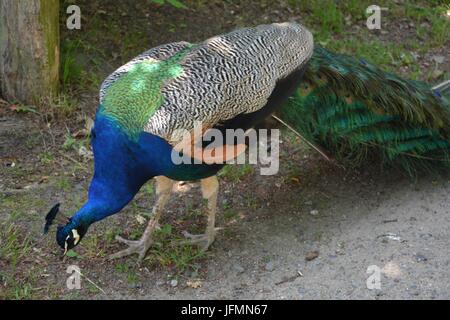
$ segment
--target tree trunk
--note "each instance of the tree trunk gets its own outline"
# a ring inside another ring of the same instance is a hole
[[[29,104],[38,103],[47,98],[56,95],[58,91],[59,75],[59,0],[0,0],[0,93],[4,99]]]

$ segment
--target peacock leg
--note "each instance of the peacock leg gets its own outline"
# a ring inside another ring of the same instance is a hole
[[[205,234],[195,235],[190,234],[186,231],[183,232],[184,236],[190,240],[187,240],[191,243],[199,245],[203,250],[207,250],[209,246],[213,243],[216,233],[220,228],[215,228],[215,218],[217,206],[217,202],[219,186],[218,180],[216,176],[214,176],[201,180],[201,185],[203,198],[207,199],[207,207],[208,215],[207,226]]]
[[[124,257],[136,253],[139,255],[138,259],[138,263],[142,262],[145,256],[147,251],[153,243],[152,235],[154,231],[158,226],[159,219],[166,204],[170,197],[174,181],[163,176],[155,177],[156,183],[156,189],[157,201],[153,208],[152,216],[140,240],[136,241],[128,240],[116,235],[116,240],[126,244],[130,247],[109,256],[109,259],[114,259]]]

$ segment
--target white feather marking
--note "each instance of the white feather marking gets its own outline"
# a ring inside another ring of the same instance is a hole
[[[78,245],[76,244],[80,241],[80,237],[76,229],[72,229],[72,232],[74,240],[74,245]]]

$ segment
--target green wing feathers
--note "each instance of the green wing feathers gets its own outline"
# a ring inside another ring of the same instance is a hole
[[[450,85],[433,88],[422,82],[407,80],[381,70],[365,61],[344,55],[334,54],[321,47],[316,47],[300,88],[281,111],[281,118],[296,129],[308,140],[321,146],[338,159],[351,161],[355,164],[359,164],[371,157],[378,157],[387,165],[399,165],[413,175],[418,169],[432,169],[442,166],[450,168]]]

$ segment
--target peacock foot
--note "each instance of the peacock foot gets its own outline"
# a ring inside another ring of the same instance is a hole
[[[188,239],[185,242],[199,246],[202,251],[206,251],[213,242],[214,242],[217,231],[221,229],[222,228],[215,228],[210,232],[208,232],[204,234],[194,235],[186,231],[183,231],[183,236]]]
[[[142,238],[137,241],[128,240],[123,238],[119,236],[116,236],[116,240],[125,244],[129,246],[128,248],[120,251],[116,253],[109,255],[108,259],[110,260],[120,258],[134,254],[138,254],[138,265],[142,262],[148,250],[153,242],[151,239],[146,239]]]

